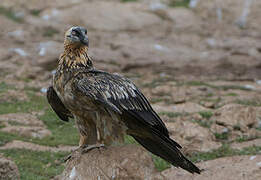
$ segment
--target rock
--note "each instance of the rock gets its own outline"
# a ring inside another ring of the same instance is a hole
[[[221,145],[221,143],[215,142],[215,138],[209,129],[201,127],[198,124],[187,121],[178,120],[175,122],[166,123],[166,125],[170,133],[171,138],[172,138],[176,141],[183,147],[185,152],[188,153],[195,151],[205,152],[208,151],[219,148]]]
[[[143,180],[145,179],[152,180],[154,175],[156,174],[153,161],[151,157],[148,152],[139,146],[133,145],[125,145],[127,146],[110,147],[99,149],[94,149],[82,155],[77,151],[72,154],[72,158],[67,162],[65,169],[62,175],[61,179],[65,180],[88,179],[92,180],[101,179],[128,179]]]
[[[35,138],[39,138],[41,139],[47,136],[49,136],[51,135],[51,131],[42,127],[33,127],[17,126],[7,126],[9,127],[5,127],[1,129],[1,131],[11,133],[17,134],[23,136],[31,137]]]
[[[190,32],[194,31],[198,31],[200,28],[201,21],[195,13],[194,15],[194,12],[187,8],[172,8],[168,10],[168,14],[170,19],[174,22],[174,26],[175,30],[186,31]]]
[[[253,140],[247,141],[239,143],[236,142],[231,144],[231,148],[241,150],[244,148],[254,146],[261,146],[261,139],[255,139]]]
[[[5,125],[5,127],[0,129],[0,131],[11,133],[15,133],[24,136],[38,138],[42,138],[51,135],[51,131],[47,129],[46,128],[42,121],[39,120],[34,114],[24,113],[13,113],[9,114],[0,115],[0,122]]]
[[[261,155],[257,155],[255,156],[237,156],[220,158],[213,160],[197,163],[196,165],[202,169],[204,169],[204,171],[202,171],[200,175],[193,175],[188,173],[184,171],[179,171],[175,169],[168,169],[162,172],[162,176],[164,176],[165,180],[181,179],[184,180],[218,180],[222,179],[229,180],[240,180],[238,179],[256,180],[261,178],[260,163],[261,165]]]
[[[163,95],[170,94],[171,90],[170,86],[168,85],[160,85],[162,86],[157,86],[151,90],[153,95],[158,95],[162,96]]]
[[[41,42],[38,46],[36,50],[38,54],[38,57],[36,62],[38,67],[39,66],[41,67],[45,70],[52,70],[56,68],[58,63],[58,59],[60,55],[63,51],[63,44],[55,41],[48,41],[46,42]]]
[[[28,99],[28,98],[27,94],[23,91],[14,90],[12,89],[8,89],[7,92],[1,93],[0,94],[0,101],[5,102],[23,101],[27,101]],[[0,117],[0,123],[1,121],[1,115]],[[8,94],[8,96],[5,95]]]
[[[0,179],[5,180],[19,180],[20,178],[20,177],[19,173],[18,168],[14,162],[6,158],[1,155],[0,156]]]
[[[37,118],[34,114],[24,113],[9,113],[11,114],[6,114],[0,115],[0,122],[14,122],[25,125],[30,126],[44,126],[43,122]]]
[[[219,133],[217,134],[227,133],[229,131],[228,128],[225,127],[214,123],[215,124],[212,124],[210,128],[213,133]]]
[[[187,103],[178,104],[174,106],[172,105],[173,106],[160,105],[154,104],[153,107],[155,110],[155,111],[160,112],[169,112],[186,113],[194,113],[202,111],[208,111],[209,109],[203,107],[198,104],[190,102],[185,102]]]
[[[18,140],[14,140],[12,141],[7,143],[3,146],[0,147],[0,149],[4,150],[7,149],[26,149],[34,151],[46,151],[57,152],[62,151],[69,152],[74,150],[78,147],[76,146],[65,146],[53,147],[40,145],[32,143],[20,141]]]
[[[126,3],[108,2],[96,2],[92,1],[94,2],[83,3],[76,5],[71,8],[68,8],[62,11],[55,9],[49,9],[42,12],[41,15],[44,18],[49,21],[55,21],[64,24],[82,24],[87,25],[88,29],[92,29],[106,31],[121,31],[125,30],[132,31],[136,31],[154,25],[160,25],[161,19],[155,15],[143,11],[138,9],[134,5]],[[84,13],[80,16],[74,16],[80,11]]]
[[[214,109],[216,104],[213,102],[205,102],[203,105],[204,107]]]
[[[230,129],[237,128],[239,128],[242,132],[246,132],[249,128],[250,127],[255,127],[257,124],[257,120],[256,115],[257,113],[256,108],[249,106],[245,106],[237,104],[228,104],[217,110],[211,118],[211,120],[217,123]]]

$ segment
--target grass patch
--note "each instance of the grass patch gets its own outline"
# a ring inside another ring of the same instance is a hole
[[[256,99],[257,100],[252,99],[254,100],[236,100],[235,103],[248,106],[261,106],[261,101]]]
[[[161,116],[165,115],[169,117],[170,118],[176,118],[177,117],[186,115],[186,113],[174,112],[160,112],[159,115],[163,115]]]
[[[166,161],[163,159],[157,156],[152,154],[152,158],[156,168],[158,171],[162,171],[166,169],[171,167],[171,164]]]
[[[174,7],[183,7],[188,8],[189,6],[189,4],[190,0],[172,0],[169,4],[169,6]]]
[[[18,149],[11,149],[9,150],[1,150],[0,152],[4,154],[4,156],[10,158],[15,162],[19,169],[21,180],[43,180],[50,179],[62,173],[64,167],[62,163],[62,159],[69,153],[61,152],[57,153],[45,151],[45,152],[32,151],[28,150]]]
[[[199,114],[202,118],[209,119],[213,116],[213,112],[209,111],[203,111],[199,112]]]
[[[223,132],[225,133],[214,133],[216,139],[218,140],[225,141],[223,140],[228,140],[229,136],[229,133],[227,132]]]
[[[127,135],[126,135],[124,137],[124,144],[135,144],[139,145],[137,141],[131,136]]]
[[[45,114],[39,117],[40,121],[41,119],[47,127],[52,133],[53,134],[42,139],[33,139],[33,142],[44,145],[52,146],[56,146],[61,144],[70,145],[78,145],[79,137],[79,133],[76,127],[75,128],[75,124],[74,120],[70,120],[70,122],[64,122],[58,118],[54,112],[50,109],[50,108],[46,110]]]
[[[206,128],[210,128],[213,123],[213,121],[207,120],[208,121],[204,120],[198,120],[192,119],[191,121],[195,123],[196,123],[202,127]]]
[[[0,93],[4,93],[9,89],[13,89],[15,88],[11,85],[6,84],[5,82],[1,82],[0,85]]]
[[[11,102],[0,102],[0,114],[4,114],[21,112],[25,112],[40,111],[47,107],[47,101],[45,97],[36,95],[34,93],[30,92],[27,93],[27,94],[29,98],[29,101],[18,101],[10,103]]]
[[[7,8],[0,6],[0,15],[4,15],[5,16],[9,19],[15,22],[21,23],[23,22],[23,18],[20,17],[16,15],[14,11],[12,9],[8,8]]]
[[[150,153],[151,155],[155,166],[158,171],[162,171],[168,168],[170,168],[171,164],[170,166],[170,163],[169,163],[163,159],[151,153]],[[124,143],[127,144],[135,144],[140,146],[140,144],[131,136],[128,135],[124,136]]]
[[[50,27],[45,28],[44,31],[43,36],[46,37],[53,37],[54,35],[59,33],[59,31],[58,30],[54,28],[49,26]]]
[[[158,77],[160,78],[156,78],[151,81],[151,82],[143,84],[141,85],[145,88],[154,88],[161,85],[166,83],[169,82],[174,82],[176,81],[172,78],[174,77]]]
[[[244,86],[236,85],[219,85],[219,86],[206,83],[207,82],[197,81],[189,81],[187,82],[179,82],[178,85],[181,86],[185,85],[190,86],[204,86],[219,90],[225,90],[223,91],[232,90],[237,90],[250,91],[252,90]]]
[[[121,0],[121,2],[125,3],[126,2],[137,2],[139,0]]]
[[[258,136],[250,136],[242,135],[244,136],[237,137],[235,141],[240,143],[243,142],[253,140],[259,138]]]
[[[233,156],[238,155],[252,155],[261,154],[261,147],[255,146],[245,148],[241,150],[235,150],[231,148],[230,147],[228,144],[224,144],[223,146],[215,150],[208,152],[202,152],[194,153],[188,157],[190,157],[190,158],[193,162],[197,162],[211,160],[223,157]]]
[[[159,102],[163,102],[166,101],[166,98],[152,98],[150,101],[150,103],[154,104]]]
[[[233,96],[234,97],[239,95],[235,93],[234,93],[228,93],[224,96]]]
[[[36,9],[32,9],[34,10],[30,10],[30,14],[34,16],[39,16],[42,10]]]
[[[77,129],[73,120],[67,123],[60,120],[57,116],[51,109],[49,105],[45,96],[39,96],[30,91],[27,92],[30,101],[16,101],[15,103],[3,102],[0,103],[0,114],[16,113],[21,112],[26,113],[34,111],[46,111],[43,115],[38,118],[42,120],[47,127],[53,134],[42,139],[36,138],[24,137],[14,134],[0,132],[0,144],[4,144],[12,140],[21,140],[35,143],[43,145],[56,146],[61,144],[70,145],[77,145],[79,138],[79,134]]]

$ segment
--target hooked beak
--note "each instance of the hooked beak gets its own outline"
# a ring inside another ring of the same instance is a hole
[[[88,46],[89,46],[89,42],[88,37],[87,35],[82,35],[78,38],[80,38],[80,42],[85,45]]]

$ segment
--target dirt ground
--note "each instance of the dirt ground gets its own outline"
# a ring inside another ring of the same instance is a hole
[[[149,100],[166,124],[172,137],[183,146],[184,153],[193,161],[206,170],[199,176],[191,176],[179,169],[170,168],[165,162],[154,160],[155,165],[165,179],[214,179],[258,179],[261,175],[260,165],[261,139],[261,20],[261,2],[248,0],[232,0],[222,1],[202,0],[189,7],[188,1],[168,0],[111,0],[107,1],[81,0],[48,0],[44,1],[30,0],[1,0],[0,7],[0,148],[1,156],[13,161],[18,166],[20,179],[32,179],[36,176],[40,179],[50,179],[61,174],[66,166],[62,160],[78,143],[78,134],[73,122],[65,123],[59,120],[50,108],[45,98],[46,89],[51,84],[52,74],[56,68],[59,55],[63,50],[63,38],[65,30],[74,25],[87,26],[90,43],[90,53],[97,68],[110,72],[123,74],[133,80]],[[244,169],[244,173],[238,173],[238,168]],[[223,171],[219,164],[224,164]],[[215,171],[220,175],[215,177]],[[231,166],[225,165],[227,161]]]

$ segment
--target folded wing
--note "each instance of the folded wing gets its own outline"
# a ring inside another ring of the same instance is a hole
[[[145,97],[133,83],[127,79],[120,76],[100,71],[94,70],[87,73],[83,73],[79,74],[74,83],[75,92],[80,93],[83,98],[87,98],[95,104],[111,111],[113,111],[119,114],[122,120],[128,128],[127,133],[132,136],[143,146],[148,150],[156,155],[157,155],[174,165],[174,166],[183,168],[192,173],[200,173],[200,170],[191,162],[183,156],[179,149],[181,146],[169,137],[168,130],[163,122],[153,109]]]
[[[65,121],[69,121],[69,118],[72,118],[73,116],[70,111],[66,108],[60,99],[52,86],[50,86],[47,91],[47,99],[52,108],[61,120]]]

